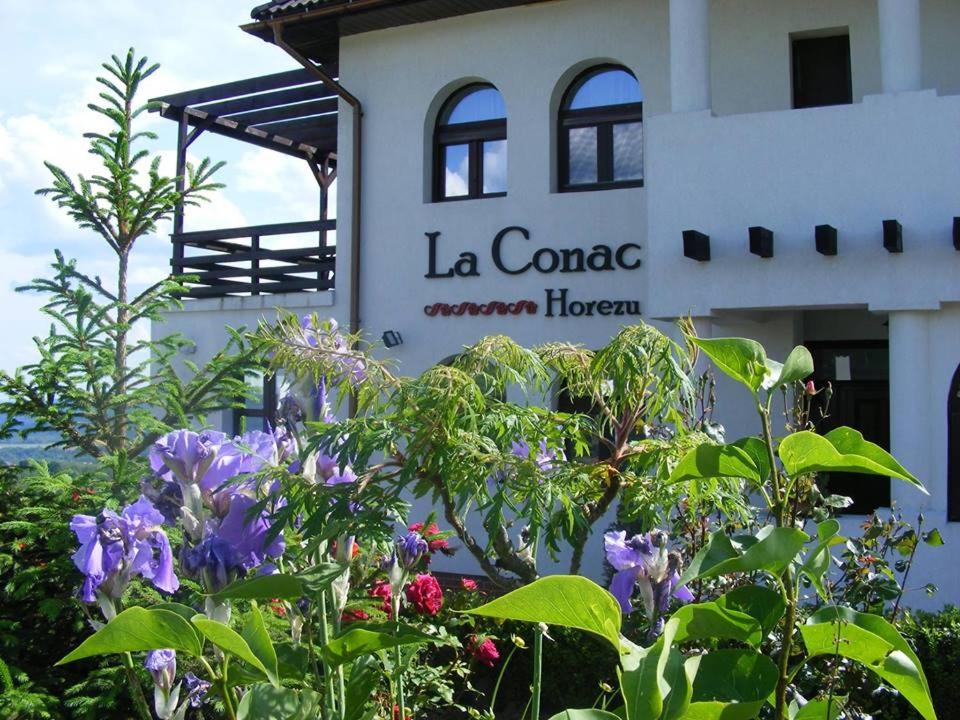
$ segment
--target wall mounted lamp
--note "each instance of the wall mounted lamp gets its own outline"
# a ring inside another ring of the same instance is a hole
[[[385,347],[392,348],[403,344],[403,340],[402,336],[399,332],[392,330],[388,330],[383,333],[382,338]]]

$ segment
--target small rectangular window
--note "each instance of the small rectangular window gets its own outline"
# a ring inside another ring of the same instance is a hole
[[[469,192],[470,165],[469,160],[469,144],[443,146],[444,169],[443,188],[443,196],[447,198],[468,196]]]
[[[613,124],[613,181],[643,180],[643,126],[641,122]]]
[[[843,34],[824,37],[793,37],[792,42],[792,63],[793,105],[795,109],[846,104],[852,103],[852,88],[849,35]]]
[[[597,126],[592,127],[574,128],[569,129],[569,184],[574,185],[579,184],[596,183],[598,179],[598,148],[597,143],[598,131]]]
[[[495,141],[484,141],[483,146],[483,172],[482,176],[483,186],[483,194],[507,193],[507,140],[497,140]]]

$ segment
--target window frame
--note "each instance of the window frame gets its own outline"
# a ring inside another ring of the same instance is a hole
[[[567,109],[576,94],[591,77],[613,70],[620,70],[626,72],[636,79],[634,73],[624,66],[616,64],[593,65],[576,76],[569,84],[563,94],[557,115],[557,145],[558,192],[575,192],[644,187],[645,178],[618,181],[613,179],[615,165],[613,127],[620,124],[639,123],[643,130],[643,101],[579,109]],[[572,184],[569,177],[570,163],[569,130],[582,128],[597,128],[597,182],[583,183]]]
[[[444,202],[501,197],[507,196],[507,191],[488,193],[483,193],[483,147],[486,142],[507,141],[507,118],[452,124],[442,124],[442,119],[450,109],[474,92],[488,88],[500,92],[493,84],[485,82],[476,82],[465,86],[452,93],[442,105],[434,128],[433,139],[433,202]],[[445,173],[446,167],[445,148],[458,145],[468,145],[468,194],[449,197],[445,195]]]
[[[259,419],[267,432],[267,428],[276,428],[278,413],[278,388],[277,375],[264,368],[261,383],[262,390],[261,407],[235,407],[232,413],[231,424],[232,434],[236,436],[247,430],[246,423],[247,418]]]

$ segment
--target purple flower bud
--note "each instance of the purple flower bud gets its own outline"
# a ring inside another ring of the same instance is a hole
[[[426,540],[417,532],[409,532],[406,536],[397,538],[396,543],[396,554],[398,562],[401,566],[407,570],[411,570],[415,568],[420,561],[429,551],[429,546]]]
[[[646,613],[653,623],[668,607],[672,596],[684,603],[694,599],[686,587],[678,587],[681,558],[678,552],[668,552],[668,535],[661,531],[655,530],[647,534],[635,535],[627,540],[625,531],[607,532],[604,539],[607,560],[616,571],[612,579],[610,591],[617,599],[624,614],[634,611],[631,600],[635,590],[639,590]]]
[[[145,659],[144,666],[152,675],[155,685],[167,694],[171,691],[176,675],[176,652],[171,649],[161,649],[148,652]]]

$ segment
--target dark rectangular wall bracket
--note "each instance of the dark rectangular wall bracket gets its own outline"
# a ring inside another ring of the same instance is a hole
[[[702,262],[710,261],[711,257],[710,248],[710,236],[695,230],[686,230],[682,232],[683,240],[683,252],[685,257]]]
[[[773,245],[774,235],[773,231],[761,226],[749,227],[749,244],[751,253],[763,258],[769,258],[773,257],[774,253]]]
[[[836,228],[827,224],[817,225],[815,229],[815,236],[816,250],[821,254],[827,256],[833,256],[837,255],[838,241],[838,233]]]
[[[903,253],[902,228],[900,223],[894,219],[883,220],[883,244],[885,249],[891,253]]]
[[[953,232],[952,230],[953,242],[954,248],[960,252],[960,217],[954,217],[953,220]]]

